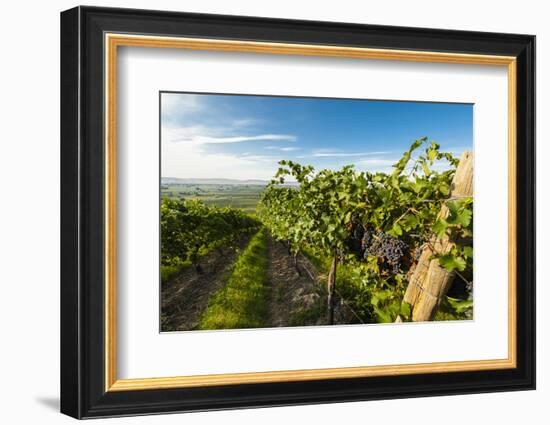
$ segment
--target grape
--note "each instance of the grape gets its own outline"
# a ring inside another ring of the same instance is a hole
[[[396,274],[402,271],[402,267],[409,249],[408,244],[401,240],[383,232],[381,232],[373,238],[371,243],[365,250],[365,256],[371,255],[377,257],[382,260],[382,262],[386,264],[393,274]]]
[[[350,237],[345,242],[348,249],[353,253],[358,256],[360,256],[362,251],[360,241],[354,238]]]
[[[350,233],[348,237],[345,242],[348,249],[359,258],[361,258],[363,252],[363,248],[362,241],[364,234],[364,229],[362,225],[356,222],[350,222],[349,225],[348,230]]]
[[[364,229],[362,225],[358,225],[354,227],[352,234],[353,234],[353,238],[360,241],[362,240],[364,233]]]
[[[361,246],[362,250],[367,251],[366,255],[364,256],[368,255],[368,247],[369,247],[373,239],[374,233],[374,231],[370,228],[366,228],[365,227],[363,236],[361,240]]]
[[[395,275],[403,270],[403,266],[409,251],[409,247],[407,243],[384,232],[377,232],[371,227],[356,223],[350,223],[348,229],[349,235],[345,242],[349,251],[353,253],[360,259],[367,259],[369,255],[379,258],[383,266]]]

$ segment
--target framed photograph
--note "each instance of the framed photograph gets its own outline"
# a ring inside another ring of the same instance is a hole
[[[79,7],[61,13],[61,247],[61,412],[80,418],[535,389],[535,36],[107,8]]]

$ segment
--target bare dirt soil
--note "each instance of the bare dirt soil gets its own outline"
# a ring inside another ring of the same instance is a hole
[[[325,303],[326,298],[323,294],[323,289],[319,283],[316,269],[306,258],[300,255],[297,258],[297,268],[294,262],[293,256],[289,255],[286,247],[281,243],[269,238],[269,263],[268,274],[271,287],[271,297],[269,310],[268,327],[304,326],[325,324]]]
[[[193,267],[189,267],[171,281],[166,283],[161,290],[161,331],[165,332],[172,331],[183,331],[197,329],[202,313],[207,307],[210,296],[226,284],[229,273],[238,253],[236,248],[224,248],[209,253],[201,259],[200,264],[203,273],[198,274]],[[243,249],[251,238],[247,236],[237,244],[239,251]]]
[[[323,287],[318,283],[318,276],[315,268],[304,256],[297,256],[297,268],[293,258],[282,243],[276,241],[270,237],[268,244],[268,273],[270,289],[269,296],[269,311],[265,327],[278,327],[301,326],[325,324],[326,318],[325,310],[326,296],[323,291]],[[212,252],[202,258],[200,264],[203,272],[199,275],[193,267],[186,269],[163,287],[161,293],[161,328],[162,332],[194,330],[198,328],[202,314],[207,307],[210,297],[226,284],[232,266],[237,257],[239,251],[245,248],[250,239],[246,237],[238,245],[239,250],[230,247]]]

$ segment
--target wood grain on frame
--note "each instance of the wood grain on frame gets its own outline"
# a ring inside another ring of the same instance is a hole
[[[317,45],[170,37],[106,33],[105,38],[105,157],[106,176],[105,184],[105,391],[125,391],[263,383],[404,375],[423,373],[438,373],[508,369],[515,368],[517,364],[516,341],[516,317],[517,313],[516,286],[516,244],[517,240],[516,217],[516,152],[517,148],[516,125],[516,58],[511,56],[485,55],[405,50],[379,49]],[[395,60],[400,61],[502,66],[508,69],[508,167],[509,171],[508,192],[508,355],[506,359],[373,366],[223,374],[134,379],[117,379],[116,366],[117,359],[116,346],[116,184],[116,143],[117,50],[118,46],[125,46],[253,53],[350,58],[362,60]]]

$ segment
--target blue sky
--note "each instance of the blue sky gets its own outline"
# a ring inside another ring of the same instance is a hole
[[[353,163],[358,170],[388,171],[415,139],[425,136],[440,143],[443,150],[459,155],[464,151],[473,148],[473,105],[460,104],[284,97],[171,93],[161,93],[161,173],[163,177],[255,179],[269,180],[278,168],[277,162],[282,159],[289,159],[305,164],[313,165],[316,169],[337,168]]]

